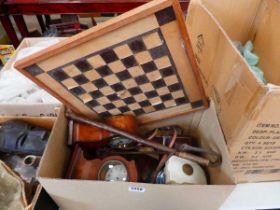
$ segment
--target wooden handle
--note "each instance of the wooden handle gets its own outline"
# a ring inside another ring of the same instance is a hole
[[[202,165],[206,166],[210,166],[210,160],[207,159],[199,156],[194,155],[189,153],[183,152],[176,152],[175,155],[181,158],[194,161]]]

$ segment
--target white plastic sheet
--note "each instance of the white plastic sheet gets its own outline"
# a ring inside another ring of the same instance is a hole
[[[56,99],[40,88],[34,83],[19,72],[13,68],[14,63],[11,68],[0,73],[0,103],[23,104],[36,103],[40,103],[49,104],[60,103]],[[51,39],[51,40],[39,42],[32,46],[24,48],[19,51],[15,60],[16,61],[50,46],[55,44],[59,42],[59,39]]]

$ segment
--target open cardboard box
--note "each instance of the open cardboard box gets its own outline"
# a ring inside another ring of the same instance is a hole
[[[71,157],[71,153],[69,149],[66,145],[67,137],[67,120],[64,114],[64,109],[61,110],[54,127],[53,132],[42,160],[38,174],[39,181],[62,210],[83,209],[83,210],[92,209],[153,209],[205,209],[205,205],[209,209],[218,209],[234,188],[231,165],[222,132],[212,103],[210,108],[204,111],[183,115],[173,118],[164,120],[141,127],[142,131],[165,125],[177,124],[183,127],[186,133],[196,134],[199,138],[203,147],[212,149],[222,154],[223,161],[221,167],[213,168],[209,168],[208,172],[210,180],[210,185],[165,185],[123,182],[107,182],[88,180],[79,180],[63,179]],[[133,191],[130,187],[140,187],[140,191]]]
[[[55,108],[56,107],[60,105],[59,103],[51,103],[47,104],[39,103],[31,103],[27,104],[17,103],[0,103],[0,115],[4,115],[23,116],[56,116],[56,114],[54,110]],[[9,60],[4,66],[1,71],[7,71],[12,68],[15,62],[16,62],[16,58],[20,50],[24,49],[25,48],[32,47],[37,44],[41,42],[45,42],[51,41],[56,39],[63,40],[67,38],[25,38],[20,44],[17,48],[15,52]]]
[[[0,116],[0,124],[10,120],[21,120],[32,124],[38,126],[51,130],[53,126],[56,119],[55,117],[39,117],[21,116]],[[37,189],[30,204],[26,210],[33,210],[37,201],[39,195],[42,189],[41,185],[38,185]]]
[[[240,182],[273,181],[280,179],[280,119],[280,113],[279,109],[280,101],[280,75],[279,71],[280,65],[279,53],[280,49],[280,29],[279,25],[280,13],[280,2],[276,0],[252,0],[248,1],[236,0],[193,0],[190,6],[186,22],[197,61],[200,68],[200,72],[206,94],[213,99],[221,126],[223,130],[234,167],[235,181]],[[254,47],[254,51],[260,58],[259,66],[263,71],[269,84],[265,85],[260,82],[251,71],[249,66],[233,44],[233,41],[240,41],[244,44],[247,40],[252,40]]]

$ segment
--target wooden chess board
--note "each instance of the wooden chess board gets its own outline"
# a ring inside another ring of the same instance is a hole
[[[89,117],[97,117],[105,118],[113,115],[128,114],[134,115],[143,122],[147,122],[165,118],[205,107],[207,103],[198,78],[193,70],[196,67],[190,45],[187,41],[185,28],[181,26],[184,22],[178,2],[170,0],[157,0],[154,1],[77,35],[65,41],[22,60],[16,64],[16,68],[67,105],[74,111]],[[190,49],[187,53],[185,48]],[[187,55],[192,56],[190,60]]]

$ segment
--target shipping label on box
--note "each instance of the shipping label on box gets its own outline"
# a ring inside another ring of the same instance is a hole
[[[267,95],[257,109],[260,111],[254,113],[250,122],[248,125],[235,140],[235,142],[230,149],[230,151],[236,178],[239,182],[244,182],[248,181],[250,182],[264,180],[279,180],[280,166],[280,126],[279,117],[275,113],[274,106],[280,106],[279,95],[280,94],[272,93]]]

